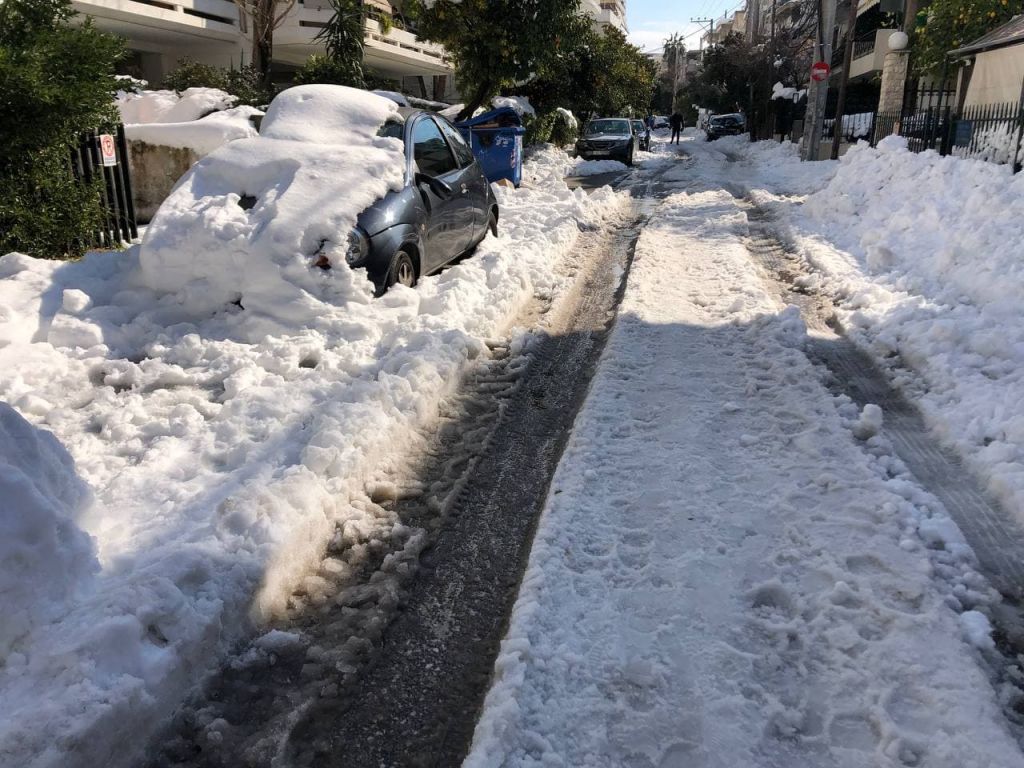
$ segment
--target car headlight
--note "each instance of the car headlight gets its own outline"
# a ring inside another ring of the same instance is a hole
[[[348,235],[345,257],[347,263],[351,266],[355,266],[364,261],[369,253],[369,240],[367,235],[360,227],[356,226],[351,229]]]

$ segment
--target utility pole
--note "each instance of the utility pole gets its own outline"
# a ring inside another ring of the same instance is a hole
[[[845,101],[854,46],[858,4],[858,0],[848,0],[850,4],[849,14],[847,24],[847,36],[844,55],[843,71],[841,75],[833,133],[831,159],[838,159],[839,149],[842,136],[842,123],[845,106]]]
[[[702,30],[703,30],[705,24],[709,24],[708,34],[709,40],[714,30],[715,20],[711,18],[691,18],[691,23],[699,24]],[[702,52],[703,34],[699,39],[699,46],[698,50],[702,58]]]
[[[812,80],[809,87],[807,110],[802,147],[802,156],[804,160],[818,160],[828,89],[828,79],[821,82]],[[815,59],[830,63],[832,51],[831,38],[835,22],[836,0],[817,0],[817,12],[818,20]]]

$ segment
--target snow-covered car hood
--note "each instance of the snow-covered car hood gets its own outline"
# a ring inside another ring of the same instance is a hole
[[[205,314],[236,300],[249,310],[297,323],[310,316],[326,301],[336,302],[339,282],[353,284],[339,275],[348,271],[343,258],[346,237],[361,212],[390,191],[403,188],[405,177],[405,152],[400,140],[377,137],[378,128],[389,118],[398,118],[396,103],[371,93],[339,86],[301,86],[284,91],[270,106],[259,137],[230,142],[196,164],[182,179],[161,206],[145,234],[139,258],[144,285],[160,292],[176,293],[188,313]],[[313,266],[322,253],[335,268],[327,273]]]
[[[627,140],[632,138],[632,133],[599,133],[597,134],[588,134],[581,137],[581,141],[610,140]]]

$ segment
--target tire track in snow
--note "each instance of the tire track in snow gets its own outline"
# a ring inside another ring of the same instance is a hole
[[[552,308],[537,300],[517,320],[518,325],[541,329],[526,350],[499,339],[443,406],[441,423],[428,435],[411,436],[409,464],[385,468],[367,484],[366,497],[355,503],[363,516],[337,529],[321,567],[290,600],[287,622],[277,624],[278,631],[240,650],[175,717],[170,726],[151,744],[147,766],[399,765],[421,755],[423,764],[455,764],[467,750],[522,571],[547,486],[588,385],[621,291],[640,223],[636,220],[581,234],[578,248],[590,251],[571,290]]]
[[[726,185],[747,213],[749,226],[748,251],[764,271],[767,280],[782,301],[798,306],[812,334],[808,334],[807,353],[811,360],[824,366],[829,373],[827,384],[834,392],[845,395],[862,408],[870,403],[881,407],[885,418],[881,431],[892,444],[895,453],[921,487],[936,497],[954,520],[976,556],[980,572],[1002,597],[1002,602],[988,607],[995,640],[1004,662],[991,670],[1003,689],[1007,717],[1018,727],[1018,739],[1024,742],[1024,678],[1020,660],[1024,646],[1024,531],[1001,504],[986,491],[954,451],[944,446],[930,432],[919,409],[891,384],[884,371],[845,335],[830,298],[806,286],[814,284],[804,279],[812,274],[802,258],[785,247],[773,224],[773,215],[751,201],[743,190],[733,185]]]

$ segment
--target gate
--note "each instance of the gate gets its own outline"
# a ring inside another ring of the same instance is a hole
[[[139,236],[135,216],[127,149],[123,126],[119,124],[112,135],[113,141],[101,147],[101,135],[96,129],[82,134],[78,146],[71,149],[71,162],[73,177],[85,183],[91,183],[98,177],[102,180],[99,185],[104,214],[101,228],[92,233],[92,242],[87,246],[97,248],[116,248],[129,244]]]

